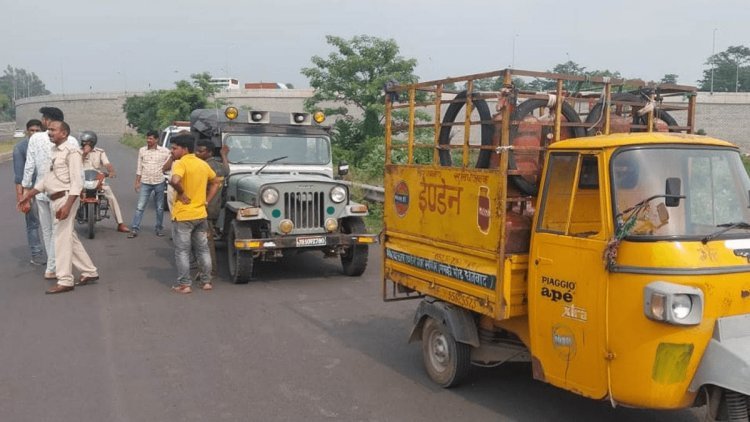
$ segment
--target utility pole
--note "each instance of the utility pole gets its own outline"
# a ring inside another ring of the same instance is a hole
[[[715,57],[715,43],[717,27],[713,29],[712,44],[711,69],[710,84],[710,94],[713,95],[714,89],[714,79]]]

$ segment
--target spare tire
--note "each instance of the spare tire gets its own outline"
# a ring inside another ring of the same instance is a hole
[[[680,132],[680,130],[672,127],[678,126],[676,119],[667,112],[657,108],[654,112],[654,118],[659,119],[665,122],[668,126],[668,132]],[[633,118],[633,124],[648,125],[648,116],[646,115],[640,116],[634,113]],[[642,129],[633,129],[633,132],[643,132],[648,130]]]
[[[632,93],[619,93],[611,95],[612,101],[641,102],[645,107],[646,103],[642,94]],[[678,125],[677,121],[667,112],[657,108],[654,112],[654,117],[663,121],[670,127],[669,132],[680,132],[680,130],[671,128]],[[600,119],[603,107],[603,103],[600,101],[591,108],[585,122],[592,125]],[[648,119],[647,115],[640,116],[636,113],[633,113],[632,120],[632,124],[637,125],[646,125]],[[596,134],[596,128],[587,128],[585,133],[589,136]],[[642,132],[646,129],[631,129],[631,132]]]
[[[601,117],[603,106],[603,102],[599,101],[591,108],[585,121],[586,125],[592,125],[598,122]],[[616,93],[611,95],[611,100],[614,101],[637,102],[643,102],[643,97],[637,94],[631,93]],[[595,127],[590,128],[587,126],[585,130],[587,136],[591,136],[596,135],[597,132]]]
[[[530,115],[538,108],[548,108],[548,101],[543,99],[529,99],[517,106],[511,116],[511,122],[521,121],[525,116]],[[534,183],[527,180],[522,175],[511,175],[509,177],[512,183],[525,195],[536,196],[538,193],[538,186]],[[573,107],[568,103],[563,100],[562,107],[562,114],[568,122],[575,123],[581,123],[580,117]],[[572,137],[581,137],[585,136],[585,129],[579,126],[569,127]],[[510,140],[509,144],[513,146],[514,140],[518,135],[519,124],[511,124],[510,131]],[[516,165],[513,152],[509,153],[509,169],[516,170]],[[541,146],[544,139],[540,139]]]
[[[450,133],[453,126],[451,125],[445,126],[445,123],[454,123],[459,112],[464,106],[466,102],[467,91],[461,91],[456,96],[444,114],[438,140],[439,145],[450,145]],[[494,133],[494,126],[489,108],[485,100],[481,99],[477,93],[472,93],[472,104],[479,114],[481,121],[486,122],[481,124],[481,146],[491,146]],[[492,150],[480,150],[475,168],[489,168],[490,160],[492,154]],[[439,157],[441,166],[452,166],[451,151],[447,149],[439,149]]]

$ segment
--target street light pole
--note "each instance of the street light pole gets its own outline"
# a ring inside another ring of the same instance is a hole
[[[715,54],[715,41],[717,28],[713,28],[712,45],[711,67],[710,86],[710,94],[713,95],[714,89],[714,82]]]

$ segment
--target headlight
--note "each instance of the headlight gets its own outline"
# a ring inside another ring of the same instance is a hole
[[[287,219],[285,219],[280,221],[279,226],[279,231],[284,234],[287,234],[291,232],[294,228],[294,224],[291,220]]]
[[[332,218],[328,218],[325,222],[325,227],[328,232],[333,232],[337,230],[338,228],[338,222],[336,219]]]
[[[279,197],[279,193],[276,189],[272,188],[266,188],[268,189],[263,190],[261,194],[262,201],[266,204],[268,205],[272,205],[276,203],[278,201]]]
[[[675,325],[697,325],[701,323],[703,310],[703,291],[697,288],[661,281],[656,281],[644,286],[644,314],[649,319]]]
[[[340,203],[346,200],[347,194],[346,189],[340,186],[335,186],[335,187],[331,189],[330,196],[331,200],[335,203]]]
[[[678,294],[673,297],[672,306],[672,311],[676,319],[682,320],[686,318],[690,313],[692,308],[692,301],[689,295],[683,294]]]
[[[224,113],[226,118],[229,120],[233,120],[237,118],[239,113],[238,109],[235,107],[230,106],[226,108]]]

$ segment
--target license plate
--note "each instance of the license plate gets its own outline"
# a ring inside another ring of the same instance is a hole
[[[301,237],[296,239],[296,246],[299,247],[326,246],[326,238],[323,236],[319,236],[317,237]]]

